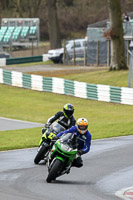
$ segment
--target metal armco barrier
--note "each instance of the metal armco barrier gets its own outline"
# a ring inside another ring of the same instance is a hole
[[[26,63],[39,62],[48,61],[48,54],[42,54],[44,55],[36,56],[26,57],[12,58],[4,58],[0,59],[0,66],[4,66],[8,65],[19,64]]]
[[[24,74],[20,72],[4,70],[5,69],[0,69],[0,83],[19,87],[26,88],[39,91],[56,93],[61,94],[73,96],[86,99],[102,101],[115,103],[119,103],[124,104],[133,105],[133,90],[132,88],[120,87],[113,87],[113,86],[97,84],[97,85],[93,84],[89,84],[84,82],[73,81],[62,79],[64,78],[60,78],[52,77],[54,78],[49,77],[45,77],[37,75],[30,75]]]
[[[6,61],[6,65],[19,64],[26,63],[37,62],[41,62],[43,57],[41,56],[33,56],[31,57],[14,58],[7,58]]]

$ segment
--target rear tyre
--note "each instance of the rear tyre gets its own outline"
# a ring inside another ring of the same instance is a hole
[[[46,181],[49,183],[53,180],[55,180],[57,176],[58,176],[61,171],[63,164],[62,166],[62,161],[58,159],[55,159],[55,160],[51,168],[47,177]]]
[[[47,153],[48,149],[46,146],[42,145],[37,154],[34,160],[34,163],[37,164],[42,160],[43,160],[46,153]]]

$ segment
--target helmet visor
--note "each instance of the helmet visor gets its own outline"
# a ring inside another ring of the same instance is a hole
[[[65,110],[65,114],[66,114],[68,118],[72,116],[74,111],[75,110]]]
[[[80,125],[77,127],[81,130],[86,130],[88,126],[86,125]]]

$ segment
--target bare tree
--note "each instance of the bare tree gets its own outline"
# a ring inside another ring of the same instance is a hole
[[[7,10],[9,14],[10,12],[11,14],[11,16],[14,17],[32,17],[30,18],[38,16],[39,9],[41,4],[42,0],[22,0],[24,1],[20,0],[11,0],[13,1],[5,0],[0,0],[0,7],[2,10],[3,11]]]
[[[109,32],[111,40],[111,63],[110,70],[116,70],[127,69],[126,60],[125,62],[124,47],[123,29],[122,24],[122,18],[121,9],[120,0],[107,0],[108,10],[109,10],[110,26],[110,32]]]
[[[38,13],[42,0],[27,0],[29,1],[26,0],[26,3],[24,4],[27,4],[27,9],[28,7],[29,12],[28,16],[31,17],[35,17],[39,14]]]
[[[47,1],[48,15],[48,24],[49,30],[50,44],[52,49],[61,47],[61,42],[60,33],[59,24],[58,22],[57,13],[56,0],[45,0]]]
[[[0,4],[2,8],[3,9],[7,9],[9,4],[9,0],[0,0]]]

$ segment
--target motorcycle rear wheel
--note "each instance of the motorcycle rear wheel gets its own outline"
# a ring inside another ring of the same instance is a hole
[[[58,159],[55,159],[55,160],[51,168],[47,177],[46,181],[49,183],[53,180],[57,179],[56,178],[59,174],[62,168],[62,161]]]
[[[46,146],[42,145],[37,154],[34,160],[34,163],[37,164],[42,160],[43,160],[46,153],[47,153],[48,149]]]

